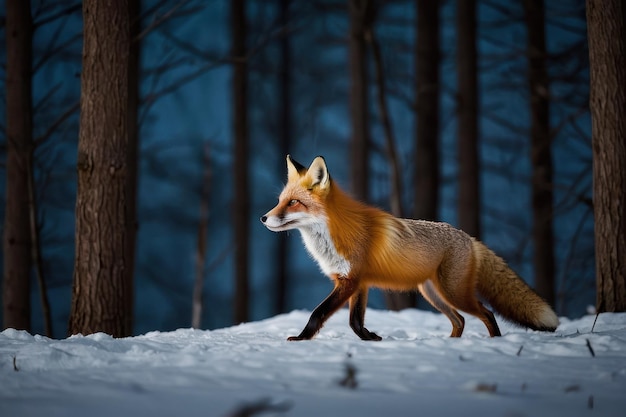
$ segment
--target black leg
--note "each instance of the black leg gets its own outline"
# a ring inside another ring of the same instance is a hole
[[[379,341],[383,339],[381,337],[365,328],[364,323],[364,317],[367,305],[368,291],[366,287],[365,289],[361,289],[350,298],[350,325],[354,332],[363,340],[368,340]]]
[[[290,341],[308,340],[313,338],[322,327],[326,320],[347,302],[357,288],[349,278],[335,279],[335,288],[330,294],[312,313],[306,326],[298,336],[292,336],[287,339]]]

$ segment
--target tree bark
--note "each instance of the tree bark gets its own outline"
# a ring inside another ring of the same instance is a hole
[[[195,277],[192,298],[192,317],[191,326],[197,329],[201,327],[203,310],[204,310],[204,286],[206,270],[206,257],[210,199],[211,185],[211,170],[210,149],[207,143],[204,150],[204,175],[203,173],[200,201],[200,208],[196,252],[196,264]]]
[[[279,45],[280,63],[279,86],[280,107],[279,116],[279,144],[281,152],[281,156],[284,157],[290,152],[290,144],[292,133],[292,128],[291,121],[292,117],[291,84],[291,53],[290,38],[287,30],[284,30],[284,35],[280,38]],[[276,292],[275,310],[276,314],[285,312],[287,307],[288,267],[288,261],[289,260],[287,234],[285,233],[278,233],[277,269]],[[280,8],[279,23],[282,29],[286,29],[289,23],[289,8],[292,0],[280,0]],[[281,166],[281,176],[284,171],[282,164]]]
[[[248,83],[247,77],[248,67],[246,59],[246,40],[247,34],[246,11],[246,0],[232,0],[231,5],[231,23],[232,49],[231,54],[234,61],[232,85],[233,90],[233,110],[234,162],[233,166],[234,190],[233,215],[235,239],[236,244],[234,261],[235,277],[235,289],[234,318],[235,324],[248,321],[249,301],[248,261],[249,245],[249,193],[248,166],[249,154],[248,111],[247,107]]]
[[[439,70],[440,58],[439,0],[416,0],[417,8],[415,54],[416,79],[415,94],[417,119],[415,135],[416,151],[414,179],[414,217],[418,219],[433,220],[438,219],[439,187],[440,183],[439,164]]]
[[[6,113],[7,156],[6,163],[6,193],[5,220],[3,241],[4,249],[3,309],[4,327],[21,329],[30,331],[31,321],[30,295],[31,247],[31,241],[29,217],[28,170],[32,156],[32,94],[31,90],[32,58],[32,29],[30,1],[7,1],[6,6]]]
[[[366,39],[371,47],[374,64],[375,81],[377,93],[377,102],[379,110],[381,122],[383,127],[387,152],[387,157],[390,169],[390,198],[389,198],[391,213],[397,217],[403,217],[402,200],[402,191],[401,168],[399,159],[396,150],[395,137],[393,131],[392,123],[387,104],[386,95],[386,88],[382,54],[380,46],[372,28],[370,28],[366,33]],[[408,308],[412,308],[416,306],[417,297],[415,292],[385,292],[385,298],[386,304],[389,309],[397,311]]]
[[[626,119],[623,114],[626,107],[626,6],[622,0],[586,0],[587,14],[590,68],[590,105],[592,122],[593,175],[595,230],[597,298],[597,312],[626,312]]]
[[[36,188],[34,170],[34,152],[30,152],[27,162],[26,172],[27,170],[29,208],[28,208],[30,224],[31,260],[39,287],[40,300],[44,322],[44,327],[46,336],[53,337],[52,317],[45,278],[40,240],[39,235],[39,226],[37,219]]]
[[[375,81],[377,93],[377,102],[379,110],[381,123],[383,127],[387,152],[387,157],[390,169],[390,211],[395,217],[403,217],[402,202],[402,182],[400,162],[396,151],[395,136],[393,132],[393,127],[387,104],[386,95],[386,88],[382,54],[380,46],[373,32],[373,27],[367,33],[367,39],[371,47],[374,60]]]
[[[479,103],[477,73],[476,18],[476,0],[457,0],[456,22],[457,26],[457,64],[458,106],[457,110],[458,122],[458,161],[459,165],[458,178],[459,191],[458,210],[459,227],[472,236],[480,239],[480,231],[481,227],[480,216],[479,137]]]
[[[85,0],[83,4],[84,34],[81,86],[81,109],[77,163],[78,179],[76,210],[76,252],[74,270],[74,280],[69,328],[69,334],[103,332],[119,337],[130,335],[130,309],[128,275],[128,236],[132,227],[126,208],[129,203],[129,120],[128,116],[129,96],[129,58],[131,46],[131,26],[128,0]]]
[[[125,283],[127,287],[127,310],[132,313],[134,305],[134,285],[136,238],[138,229],[137,208],[138,171],[139,157],[140,129],[139,119],[140,97],[140,81],[141,41],[139,37],[141,30],[141,20],[142,0],[129,0],[129,13],[131,36],[131,41],[128,68],[129,77],[128,82],[129,89],[128,104],[128,141],[127,198],[126,211],[128,230],[126,237],[126,262],[127,262]],[[129,314],[127,326],[132,333],[134,314]]]
[[[350,118],[352,133],[350,145],[351,159],[350,163],[351,171],[352,193],[354,197],[363,201],[367,201],[369,196],[368,190],[369,186],[368,176],[369,166],[369,121],[367,55],[367,46],[365,40],[365,33],[371,25],[372,6],[370,0],[348,0],[350,28],[349,39],[350,103]]]
[[[553,177],[550,127],[549,82],[547,70],[547,56],[545,36],[545,9],[543,0],[525,0],[524,4],[527,32],[528,81],[530,93],[531,135],[532,199],[533,220],[532,235],[534,246],[533,260],[536,291],[551,305],[555,304],[554,249],[552,224],[553,212]]]

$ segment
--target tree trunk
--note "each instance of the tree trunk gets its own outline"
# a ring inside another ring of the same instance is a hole
[[[626,120],[623,113],[626,108],[626,6],[622,0],[586,0],[587,13],[590,67],[590,105],[592,120],[593,173],[596,259],[597,301],[597,312],[626,312]]]
[[[459,165],[458,178],[459,191],[458,208],[458,217],[459,227],[472,236],[480,239],[480,204],[479,149],[478,145],[479,137],[479,104],[477,74],[476,19],[476,0],[457,0],[456,22],[457,26],[457,71],[458,93],[458,106],[457,110],[458,122],[457,130],[458,134],[458,161]]]
[[[206,270],[207,237],[208,233],[209,210],[211,189],[210,185],[211,179],[211,170],[210,149],[207,143],[204,152],[204,174],[202,179],[202,183],[200,199],[200,208],[196,252],[196,267],[194,284],[192,298],[192,317],[191,326],[197,329],[201,327],[202,317],[204,306],[204,286]]]
[[[127,179],[128,185],[126,211],[128,230],[126,237],[126,262],[127,262],[125,283],[127,287],[126,291],[127,297],[127,311],[133,313],[134,300],[134,283],[136,240],[138,228],[137,209],[136,211],[137,201],[138,175],[140,131],[139,121],[140,93],[140,77],[141,41],[138,37],[141,32],[141,20],[142,0],[129,0],[129,13],[131,36],[131,42],[128,69],[129,78],[128,83],[129,88],[128,105],[128,152]],[[133,314],[127,317],[127,326],[132,333],[133,325]]]
[[[403,217],[402,202],[402,191],[401,168],[399,158],[396,151],[396,143],[386,99],[386,88],[382,54],[381,49],[372,27],[366,33],[366,39],[371,47],[374,63],[375,81],[377,93],[377,102],[379,110],[381,122],[383,127],[387,152],[387,157],[390,169],[390,205],[391,213],[397,217]],[[415,292],[385,292],[385,298],[386,304],[389,309],[397,311],[408,308],[412,308],[416,306],[417,297]]]
[[[554,265],[554,249],[552,223],[553,211],[553,184],[550,124],[549,85],[546,60],[547,56],[545,40],[545,9],[543,0],[525,0],[524,5],[527,30],[527,38],[528,78],[530,93],[531,133],[532,197],[533,223],[532,236],[534,247],[534,253],[533,260],[536,291],[551,305],[555,304]]]
[[[368,201],[369,177],[368,173],[369,161],[369,117],[368,94],[367,52],[365,38],[365,32],[370,27],[372,11],[371,0],[348,0],[350,28],[349,45],[350,93],[350,118],[352,133],[350,145],[351,153],[351,179],[352,185],[351,190],[354,197],[363,201]]]
[[[279,104],[280,108],[279,117],[279,143],[281,156],[284,157],[290,152],[290,142],[292,134],[291,117],[292,119],[291,84],[291,62],[290,39],[287,30],[280,39],[279,44],[280,63],[279,86]],[[280,233],[278,234],[277,269],[275,312],[278,314],[286,311],[287,305],[288,269],[288,242],[286,233]],[[289,22],[289,7],[292,0],[281,0],[279,22],[281,28],[286,29]],[[284,169],[281,164],[281,176]]]
[[[7,146],[6,171],[6,197],[4,235],[3,239],[4,249],[3,310],[5,328],[16,328],[30,331],[31,322],[30,301],[31,241],[29,217],[28,176],[27,170],[33,149],[32,128],[31,66],[32,60],[32,25],[29,1],[7,1],[6,6],[6,124]]]
[[[234,161],[233,165],[234,175],[234,203],[233,212],[234,230],[236,246],[235,251],[235,290],[234,319],[235,323],[240,323],[248,320],[249,312],[248,252],[249,230],[249,195],[248,166],[249,160],[247,96],[248,92],[246,45],[247,30],[245,0],[232,0],[231,5],[231,23],[232,49],[231,53],[234,60],[232,86],[233,90],[233,109]]]
[[[85,0],[83,4],[84,34],[81,85],[81,109],[77,163],[78,179],[76,210],[76,252],[74,270],[74,280],[69,328],[69,334],[103,332],[119,337],[130,335],[129,286],[127,282],[129,263],[127,252],[128,236],[134,225],[128,224],[129,218],[126,208],[129,203],[129,121],[128,116],[129,94],[129,58],[131,46],[131,25],[129,13],[129,0]]]
[[[439,0],[417,0],[417,24],[415,48],[416,88],[415,94],[417,118],[415,139],[416,143],[416,151],[414,181],[414,217],[418,219],[433,220],[438,219],[439,185],[440,181],[439,166],[439,75],[440,53],[439,18]]]
[[[415,108],[416,114],[415,137],[415,156],[413,181],[414,191],[413,217],[417,219],[432,220],[438,220],[440,174],[439,169],[440,162],[439,147],[439,75],[440,55],[439,12],[440,4],[439,0],[416,0],[417,16],[416,20],[415,59]],[[416,304],[421,307],[421,300]]]
[[[380,118],[383,128],[390,171],[390,210],[393,215],[397,217],[403,217],[402,202],[402,179],[400,162],[396,150],[395,136],[393,132],[393,127],[387,104],[386,93],[386,87],[381,48],[375,36],[372,27],[367,33],[367,39],[372,51],[374,64],[375,80],[377,95],[377,102],[379,110]]]
[[[28,208],[30,224],[31,260],[39,287],[40,300],[44,322],[44,327],[46,336],[53,337],[52,317],[45,278],[41,247],[39,235],[39,226],[37,219],[36,188],[34,170],[34,152],[30,152],[28,157],[26,170],[28,183],[28,191],[29,208]]]

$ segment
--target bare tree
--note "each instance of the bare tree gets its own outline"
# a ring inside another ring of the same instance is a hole
[[[385,138],[387,158],[390,166],[390,210],[393,215],[397,217],[403,217],[402,202],[402,180],[401,173],[402,171],[396,149],[396,142],[391,118],[387,103],[386,81],[381,48],[372,28],[369,28],[366,34],[366,38],[371,48],[374,62],[375,81],[377,94],[377,102],[381,121],[383,128]]]
[[[280,108],[278,116],[279,136],[279,144],[282,157],[286,156],[289,152],[292,133],[292,110],[291,89],[292,80],[291,59],[291,42],[286,30],[285,33],[279,40],[280,67],[279,68],[279,104]],[[288,278],[288,245],[286,233],[280,233],[278,237],[279,241],[279,248],[277,252],[277,263],[278,267],[276,287],[276,293],[275,310],[277,314],[286,311]],[[286,29],[289,23],[289,7],[293,0],[280,0],[279,21],[279,27]],[[281,174],[284,168],[281,165]]]
[[[626,6],[622,0],[586,0],[587,12],[590,69],[590,105],[592,117],[593,171],[596,258],[597,308],[598,312],[613,311],[626,311],[626,120],[623,115],[626,104],[626,14]]]
[[[546,3],[545,28],[549,49],[546,64],[549,71],[549,92],[550,137],[554,167],[551,183],[546,185],[552,190],[552,216],[543,227],[553,227],[555,306],[561,314],[578,312],[582,303],[588,303],[589,289],[595,282],[594,264],[593,219],[591,212],[591,135],[585,128],[588,110],[589,75],[584,5],[579,2]],[[530,102],[529,54],[526,39],[521,44],[516,37],[509,37],[512,26],[525,25],[524,2],[498,2],[488,1],[480,4],[490,11],[482,16],[480,36],[481,42],[489,45],[481,60],[485,89],[497,93],[484,95],[481,119],[488,125],[498,127],[481,133],[481,140],[489,154],[497,150],[502,156],[499,163],[491,157],[484,161],[484,170],[490,176],[496,175],[514,184],[510,189],[532,187],[531,179],[527,177],[526,170],[531,158],[530,121],[530,103],[525,108],[529,113],[529,122],[509,117],[520,101]],[[483,220],[496,227],[506,227],[512,244],[508,250],[502,247],[502,255],[518,270],[527,263],[533,266],[533,213],[530,204],[528,211],[507,209],[508,203],[491,199],[483,200]],[[526,159],[520,157],[521,148],[528,155]],[[557,37],[554,42],[548,41],[553,34]]]
[[[30,302],[30,291],[31,253],[32,245],[29,212],[31,212],[29,197],[29,176],[28,169],[32,169],[32,152],[33,148],[32,123],[31,73],[32,69],[32,27],[30,1],[7,1],[6,6],[6,50],[7,54],[6,77],[6,119],[7,149],[6,172],[6,192],[7,196],[5,210],[4,243],[4,274],[3,285],[4,327],[30,330],[31,323]]]
[[[206,268],[207,239],[208,231],[210,196],[211,186],[210,188],[211,173],[210,148],[206,143],[204,151],[204,172],[202,182],[200,200],[200,208],[197,239],[195,276],[192,299],[192,316],[191,327],[200,329],[202,320],[202,315],[204,307],[204,300],[203,296]]]
[[[367,53],[367,47],[365,39],[365,35],[371,26],[373,8],[370,0],[348,0],[349,20],[350,24],[349,41],[349,48],[350,93],[349,97],[350,103],[350,123],[352,130],[352,135],[350,145],[351,158],[350,159],[352,187],[351,191],[356,198],[367,201],[369,184],[368,180],[370,139],[369,124]]]
[[[53,336],[52,318],[46,283],[44,273],[40,233],[40,225],[37,218],[38,208],[37,199],[35,190],[36,186],[35,178],[34,157],[34,142],[33,147],[30,152],[27,160],[26,173],[27,171],[29,209],[28,207],[30,226],[31,258],[38,284],[44,324],[45,334],[49,337]]]
[[[55,102],[56,94],[60,89],[61,83],[47,85],[43,94],[38,94],[38,102],[31,99],[31,79],[37,75],[48,62],[64,60],[80,36],[71,36],[60,41],[54,36],[45,41],[45,47],[41,49],[41,40],[37,43],[32,43],[36,33],[42,26],[64,21],[81,8],[70,2],[62,4],[34,4],[32,11],[27,1],[19,4],[10,4],[11,8],[26,7],[29,12],[23,12],[22,19],[29,19],[20,24],[18,29],[11,28],[7,31],[14,34],[10,38],[15,47],[15,41],[24,40],[26,31],[29,42],[18,55],[28,58],[28,71],[21,75],[28,78],[28,83],[24,85],[28,90],[26,99],[30,108],[8,117],[9,130],[15,131],[15,127],[28,119],[31,125],[30,141],[28,149],[24,149],[23,173],[26,177],[26,187],[19,187],[26,196],[28,205],[20,210],[20,216],[27,215],[29,222],[29,245],[30,267],[38,285],[44,331],[46,335],[53,337],[52,315],[47,287],[50,274],[46,274],[45,262],[42,252],[46,237],[41,235],[46,219],[40,215],[47,209],[41,207],[47,205],[45,190],[50,182],[51,172],[55,170],[59,164],[46,165],[48,154],[46,148],[49,140],[61,126],[66,126],[65,121],[77,113],[78,107],[75,103],[64,109],[66,103]],[[27,102],[12,99],[8,96],[8,109],[14,110]],[[13,208],[23,200],[16,192],[10,191],[11,196],[19,196],[12,201],[7,201]],[[7,217],[8,229],[15,231],[15,227],[20,225],[20,221],[14,222]],[[32,317],[32,331],[38,331],[38,321]],[[8,76],[7,85],[13,84],[13,90],[18,85]],[[9,58],[18,56],[10,53],[11,48],[7,48]],[[17,21],[9,16],[9,26]],[[7,66],[16,68],[15,61]],[[11,290],[7,290],[4,295],[11,294]],[[39,125],[34,125],[34,120],[38,121]],[[40,132],[36,137],[32,132]],[[30,272],[26,282],[30,281]],[[55,194],[55,198],[63,198]]]
[[[400,161],[396,149],[396,142],[391,117],[387,103],[387,95],[386,80],[381,49],[380,45],[374,33],[373,27],[369,27],[366,31],[366,39],[371,49],[374,63],[374,68],[377,100],[376,100],[385,139],[387,158],[389,162],[390,176],[390,196],[389,201],[392,214],[397,217],[403,217],[402,200],[402,189],[403,191]],[[386,304],[389,309],[398,311],[407,308],[411,308],[416,306],[416,293],[385,292],[385,298]]]
[[[139,121],[140,95],[140,80],[141,40],[139,36],[141,29],[141,20],[142,0],[128,0],[129,4],[130,35],[131,39],[128,66],[128,148],[127,177],[126,224],[128,228],[125,243],[125,257],[127,264],[125,271],[126,275],[125,282],[127,287],[126,291],[127,311],[133,312],[136,236],[138,228],[137,209],[138,168],[139,158],[140,126]],[[127,326],[132,332],[133,324],[133,316],[131,313],[127,318],[129,322]]]
[[[77,164],[78,172],[78,183],[76,207],[76,250],[72,302],[69,325],[69,334],[103,332],[119,337],[131,335],[130,285],[126,281],[129,275],[128,244],[129,234],[134,225],[130,223],[126,207],[129,202],[129,119],[128,115],[129,97],[129,64],[132,41],[129,0],[112,0],[106,3],[99,0],[85,0],[83,4],[84,33],[83,54],[83,66],[81,78],[81,110]]]
[[[524,7],[527,30],[527,40],[528,78],[530,97],[531,126],[530,135],[531,139],[530,156],[532,168],[532,205],[533,217],[532,238],[534,245],[533,265],[537,292],[551,305],[555,304],[554,265],[554,248],[552,224],[553,214],[553,178],[550,124],[550,103],[549,82],[547,70],[547,57],[545,33],[545,8],[543,0],[524,0]]]
[[[234,148],[233,164],[234,184],[233,218],[236,247],[234,260],[235,264],[235,290],[234,319],[237,324],[248,320],[249,302],[248,262],[249,246],[249,211],[248,190],[249,186],[248,171],[249,143],[247,98],[248,94],[248,72],[246,40],[247,35],[246,0],[233,0],[231,4],[231,24],[233,71],[232,83]]]
[[[459,170],[458,175],[459,192],[458,205],[458,215],[459,227],[470,235],[480,238],[480,206],[479,127],[479,103],[477,73],[476,19],[476,0],[458,0],[456,13],[457,43],[457,49],[456,53],[457,65],[458,101],[457,106],[458,125],[457,129]]]
[[[439,164],[440,160],[439,149],[439,79],[440,47],[439,0],[416,0],[417,10],[415,52],[415,66],[416,70],[415,85],[416,126],[415,136],[416,150],[414,181],[414,217],[418,219],[436,220],[438,216],[439,187],[440,181]]]

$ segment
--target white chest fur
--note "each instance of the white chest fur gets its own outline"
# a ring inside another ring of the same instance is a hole
[[[349,274],[351,267],[349,262],[342,256],[338,253],[330,235],[327,225],[324,223],[318,223],[299,228],[305,245],[308,251],[318,263],[321,269],[326,275],[330,276],[334,274],[345,277]]]

